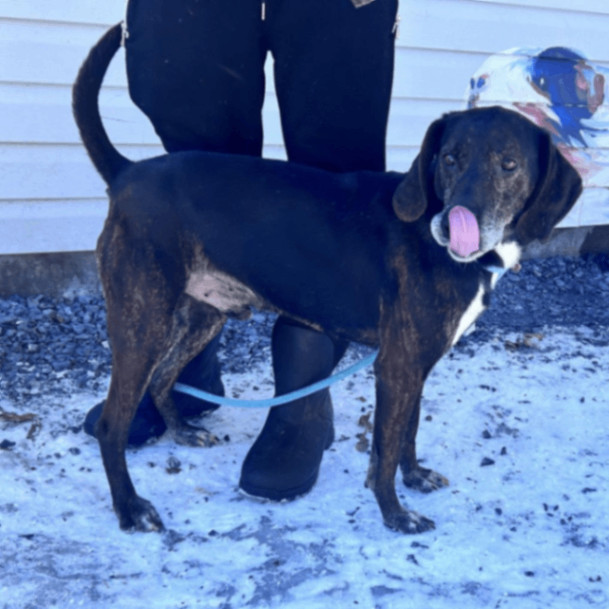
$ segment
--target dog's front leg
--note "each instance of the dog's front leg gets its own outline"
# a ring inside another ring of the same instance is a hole
[[[381,339],[381,348],[375,364],[376,384],[376,405],[372,451],[367,483],[374,493],[382,513],[384,522],[389,528],[407,533],[419,533],[435,528],[433,521],[413,511],[405,509],[399,502],[395,487],[395,477],[402,453],[407,427],[418,407],[423,383],[423,374],[412,353],[408,352],[405,341],[398,338],[402,332],[398,330],[398,336],[389,329]]]
[[[416,435],[418,430],[421,406],[421,395],[419,394],[416,405],[413,410],[406,432],[401,451],[400,466],[404,484],[410,488],[424,493],[428,493],[439,489],[449,485],[448,479],[439,473],[427,468],[422,467],[419,463],[416,454]]]

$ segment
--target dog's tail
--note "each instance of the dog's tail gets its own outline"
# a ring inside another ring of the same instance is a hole
[[[98,97],[105,74],[110,63],[120,46],[122,34],[122,24],[117,24],[108,30],[90,51],[79,72],[73,88],[72,103],[74,117],[84,145],[95,167],[108,185],[124,168],[132,163],[111,144],[102,122],[99,110]]]

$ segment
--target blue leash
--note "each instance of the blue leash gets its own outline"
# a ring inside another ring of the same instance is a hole
[[[372,364],[377,357],[378,351],[364,358],[355,364],[321,381],[319,381],[308,386],[277,397],[264,399],[252,400],[245,400],[234,398],[219,396],[182,383],[176,383],[173,388],[176,391],[187,394],[199,399],[221,405],[246,407],[251,408],[267,408],[281,405],[309,395],[326,388],[339,381]]]

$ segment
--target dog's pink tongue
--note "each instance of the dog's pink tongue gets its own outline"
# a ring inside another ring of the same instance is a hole
[[[480,236],[478,224],[475,215],[467,209],[461,206],[456,206],[449,211],[450,250],[462,257],[467,257],[479,249]]]

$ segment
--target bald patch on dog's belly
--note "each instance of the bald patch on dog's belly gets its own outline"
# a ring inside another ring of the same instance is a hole
[[[194,271],[188,279],[185,292],[197,300],[206,303],[227,314],[240,316],[247,314],[252,306],[262,308],[264,301],[249,288],[229,275],[217,270],[208,269],[204,271]]]

